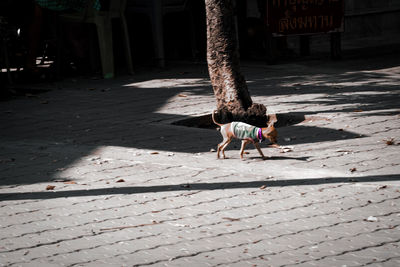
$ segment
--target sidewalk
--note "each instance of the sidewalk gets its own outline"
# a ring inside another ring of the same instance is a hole
[[[205,65],[183,65],[160,71],[138,73],[131,77],[120,77],[114,80],[67,80],[54,86],[53,90],[0,103],[0,266],[201,266],[400,266],[400,260],[400,119],[400,68],[397,53],[334,62],[318,60],[271,66],[244,62],[242,69],[254,102],[266,104],[269,114],[279,114],[303,120],[278,128],[280,149],[261,146],[268,160],[262,160],[255,149],[250,146],[244,161],[240,160],[238,141],[228,147],[226,160],[217,160],[213,150],[222,139],[216,130],[172,125],[177,121],[210,113],[216,106]]]

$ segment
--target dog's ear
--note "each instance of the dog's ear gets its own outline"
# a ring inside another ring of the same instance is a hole
[[[268,117],[267,127],[274,126],[274,125],[277,121],[277,117],[276,114],[270,114]]]
[[[276,128],[275,128],[273,123],[269,125],[268,124],[267,130],[269,133],[276,132]]]
[[[268,122],[267,128],[271,130],[274,130],[275,129],[274,124],[275,126],[275,122],[270,122],[269,124]]]

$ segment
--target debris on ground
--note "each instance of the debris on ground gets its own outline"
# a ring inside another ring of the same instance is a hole
[[[373,216],[369,216],[366,220],[365,218],[365,221],[372,222],[377,222],[378,220],[378,218]]]
[[[293,152],[293,148],[295,147],[291,146],[282,146],[278,148],[282,149],[281,150],[280,153],[286,153]]]
[[[382,140],[388,145],[395,145],[395,139],[394,138],[389,138],[391,139]]]

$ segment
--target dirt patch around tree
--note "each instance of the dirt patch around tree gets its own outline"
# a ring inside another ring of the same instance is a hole
[[[301,123],[302,122],[312,120],[318,120],[323,119],[317,116],[310,116],[303,113],[283,113],[281,114],[272,114],[268,115],[268,118],[265,124],[267,126],[269,122],[273,122],[275,127],[277,128],[289,126]],[[190,127],[210,129],[215,129],[219,127],[212,122],[211,114],[207,114],[202,116],[192,117],[171,123],[174,125]]]

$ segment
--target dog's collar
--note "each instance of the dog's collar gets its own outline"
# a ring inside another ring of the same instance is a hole
[[[262,142],[263,140],[262,130],[260,127],[258,131],[258,136],[259,142]]]

